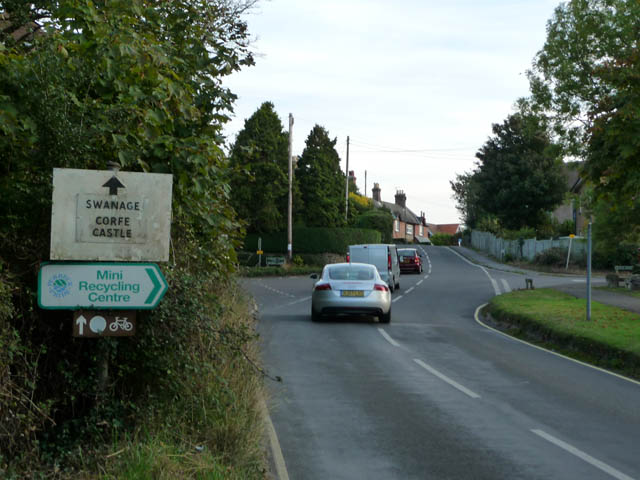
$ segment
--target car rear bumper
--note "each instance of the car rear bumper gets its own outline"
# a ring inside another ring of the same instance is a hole
[[[318,312],[324,315],[364,315],[379,316],[384,314],[388,312],[388,309],[385,313],[382,308],[376,307],[324,307]]]
[[[420,270],[420,265],[410,264],[412,265],[401,265],[400,269],[402,273],[403,272],[419,272]]]
[[[390,292],[373,292],[369,295],[365,297],[346,298],[335,295],[336,292],[329,291],[327,292],[315,292],[312,298],[312,307],[315,312],[321,314],[333,315],[337,314],[360,315],[379,315],[388,313],[391,307],[391,296]]]

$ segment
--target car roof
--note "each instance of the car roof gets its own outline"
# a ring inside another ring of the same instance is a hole
[[[325,267],[345,266],[350,267],[365,267],[374,269],[377,268],[373,265],[365,263],[351,262],[344,262],[340,263],[326,264]]]

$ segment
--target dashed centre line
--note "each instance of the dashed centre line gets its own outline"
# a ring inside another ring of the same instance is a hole
[[[480,395],[479,395],[463,386],[457,382],[451,379],[425,363],[419,359],[414,359],[414,362],[419,365],[426,370],[434,375],[463,393],[468,396],[475,399],[480,398]]]

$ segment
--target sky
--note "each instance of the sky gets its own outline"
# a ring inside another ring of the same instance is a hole
[[[360,192],[365,193],[370,197],[374,182],[379,184],[383,201],[393,202],[396,191],[402,190],[407,196],[407,207],[417,214],[426,212],[427,223],[458,223],[460,219],[449,182],[459,174],[475,169],[475,154],[491,135],[492,124],[501,123],[513,112],[515,100],[529,94],[526,72],[546,39],[546,26],[560,0],[261,0],[246,17],[253,43],[256,64],[228,77],[225,83],[238,97],[233,118],[224,131],[231,143],[245,122],[266,100],[273,103],[284,128],[288,129],[288,115],[293,114],[293,155],[301,155],[311,129],[317,124],[323,126],[337,142],[336,147],[344,171],[349,136],[349,170],[354,170]]]

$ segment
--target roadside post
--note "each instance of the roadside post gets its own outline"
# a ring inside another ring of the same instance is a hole
[[[592,223],[590,222],[588,223],[587,256],[587,317],[587,321],[591,321],[591,274],[592,252]]]
[[[570,258],[571,253],[572,241],[575,236],[574,234],[570,234],[569,237],[569,242],[567,258],[566,263],[565,270],[569,270],[568,269]]]
[[[258,247],[257,251],[258,257],[258,267],[261,267],[262,265],[262,256],[264,252],[263,253],[262,246],[262,238],[260,237],[258,237]]]
[[[53,181],[50,252],[50,262],[42,263],[38,276],[38,306],[46,310],[69,310],[73,312],[72,335],[77,338],[94,338],[132,336],[136,331],[136,311],[155,309],[168,289],[168,284],[156,262],[168,262],[169,256],[173,175],[135,172],[119,172],[119,164],[110,164],[109,171],[53,168]],[[108,382],[109,349],[99,347],[100,373],[99,391],[104,391]]]

